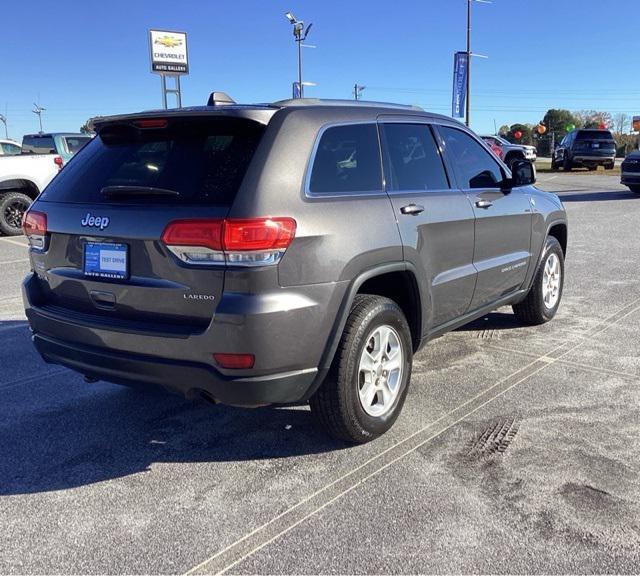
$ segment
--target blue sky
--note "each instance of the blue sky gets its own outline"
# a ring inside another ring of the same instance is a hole
[[[418,104],[435,112],[450,113],[453,51],[465,49],[465,0],[336,1],[268,0],[153,0],[60,0],[52,1],[3,2],[0,50],[0,112],[8,116],[10,136],[15,138],[38,130],[37,118],[30,110],[40,97],[45,131],[75,131],[90,116],[161,107],[160,78],[149,72],[147,34],[149,28],[184,30],[188,35],[191,74],[183,79],[183,105],[204,104],[211,89],[224,90],[240,102],[267,101],[289,97],[296,72],[294,42],[284,12],[290,9],[297,17],[314,24],[308,40],[318,48],[304,50],[305,78],[319,85],[307,90],[307,97],[350,98],[354,82],[367,86],[363,98]],[[490,58],[473,60],[472,128],[480,132],[493,132],[493,125],[540,121],[547,108],[593,109],[640,114],[639,35],[635,26],[640,0],[493,0],[493,5],[474,4],[474,50]]]

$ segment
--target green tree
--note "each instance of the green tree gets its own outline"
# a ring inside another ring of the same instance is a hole
[[[88,119],[80,128],[80,132],[84,134],[90,134],[94,132],[94,127],[93,123],[91,119]]]
[[[532,130],[532,126],[528,124],[522,124],[516,123],[511,126],[505,137],[508,140],[513,143],[527,145],[533,145]],[[520,132],[521,136],[519,139],[515,137],[515,132]]]
[[[539,156],[550,156],[552,141],[557,145],[568,132],[567,127],[572,125],[578,127],[581,125],[579,119],[574,116],[569,110],[561,109],[549,109],[543,119],[543,123],[548,128],[543,138],[539,138],[538,149]]]

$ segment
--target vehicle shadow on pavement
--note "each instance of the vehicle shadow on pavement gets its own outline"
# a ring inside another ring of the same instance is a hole
[[[513,313],[493,312],[486,315],[460,327],[456,329],[456,332],[477,332],[485,330],[508,330],[512,329],[523,328],[523,324],[519,321]]]
[[[65,370],[61,374],[45,375],[29,384],[0,387],[0,439],[0,496],[45,492],[78,487],[144,472],[156,463],[207,463],[286,459],[290,457],[334,451],[347,448],[347,444],[332,440],[316,426],[307,407],[243,409],[211,405],[202,401],[188,401],[162,392],[150,393],[105,383],[87,384],[77,375]]]
[[[630,191],[620,190],[612,190],[608,191],[588,192],[559,192],[558,195],[562,202],[589,202],[602,201],[625,200],[638,200],[640,203],[640,195],[634,193]]]

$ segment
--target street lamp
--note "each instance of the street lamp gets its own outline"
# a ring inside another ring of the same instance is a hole
[[[471,6],[473,1],[484,4],[491,4],[491,0],[467,0],[467,43],[466,47],[467,59],[466,90],[466,99],[465,122],[468,127],[470,124],[470,109],[471,65],[471,56],[473,55],[471,51]],[[480,55],[474,55],[476,56],[484,57]]]
[[[0,114],[0,123],[1,121],[4,125],[5,131],[5,138],[8,139],[8,135],[7,120],[5,115]]]
[[[353,92],[355,100],[359,100],[366,86],[360,85],[356,83],[354,86],[354,88]]]
[[[46,110],[43,106],[42,108],[39,104],[34,103],[34,109],[31,111],[38,116],[40,129],[40,133],[44,132],[43,131],[42,122],[42,117],[41,119],[42,112]]]
[[[302,80],[302,53],[301,55],[302,42],[306,39],[312,24],[311,22],[305,29],[304,22],[296,19],[294,15],[290,12],[286,12],[285,16],[293,27],[293,33],[295,41],[297,44],[298,83],[298,98],[304,98],[304,84]]]

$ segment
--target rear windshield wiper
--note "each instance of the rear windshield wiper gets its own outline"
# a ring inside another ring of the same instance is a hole
[[[127,197],[138,196],[169,196],[176,197],[180,195],[178,191],[162,188],[147,186],[139,186],[122,185],[118,186],[107,186],[101,189],[101,194],[106,197],[112,197],[123,196]]]

